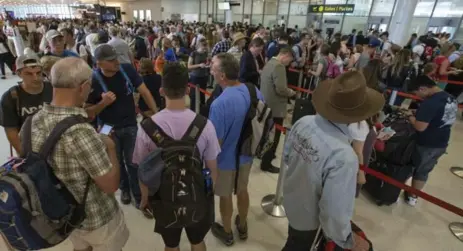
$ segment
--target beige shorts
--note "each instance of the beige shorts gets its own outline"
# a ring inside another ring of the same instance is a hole
[[[215,187],[215,195],[220,196],[232,196],[235,188],[236,170],[222,170],[218,169],[218,175]],[[237,189],[236,193],[247,189],[249,181],[250,172],[252,163],[241,165],[238,174]]]
[[[125,245],[129,237],[129,231],[125,223],[124,215],[121,209],[115,215],[113,219],[105,225],[93,231],[75,230],[69,237],[74,246],[74,250],[86,250],[91,246],[93,251],[121,251]]]

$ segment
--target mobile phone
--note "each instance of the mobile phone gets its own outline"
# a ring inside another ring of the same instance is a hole
[[[104,124],[101,128],[99,132],[100,133],[105,135],[109,135],[111,131],[113,128],[113,126],[106,124]]]

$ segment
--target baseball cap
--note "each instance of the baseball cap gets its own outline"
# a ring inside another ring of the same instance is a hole
[[[118,56],[116,51],[114,47],[110,45],[106,44],[100,44],[95,50],[94,55],[96,60],[99,61],[110,61],[116,59]]]
[[[46,34],[45,36],[47,41],[49,42],[53,40],[52,39],[62,35],[59,31],[55,30],[49,30]]]
[[[39,66],[41,67],[40,60],[37,55],[33,54],[24,54],[26,55],[19,56],[16,60],[16,69],[17,71],[22,69],[26,67],[30,67]]]
[[[379,47],[381,45],[381,41],[379,39],[375,38],[371,38],[369,42],[369,47],[374,47],[372,48]]]

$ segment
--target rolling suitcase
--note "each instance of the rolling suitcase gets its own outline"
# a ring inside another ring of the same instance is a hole
[[[392,112],[384,122],[384,126],[390,126],[396,133],[392,138],[385,142],[385,148],[383,152],[375,152],[376,157],[370,161],[369,167],[404,184],[408,178],[412,175],[413,169],[411,163],[411,159],[415,146],[415,131],[403,114],[396,112]],[[378,206],[394,204],[398,199],[401,191],[402,190],[375,177],[367,174],[366,177],[367,182],[363,187],[374,199]]]
[[[312,103],[312,94],[303,95],[306,93],[304,93],[301,98],[296,98],[294,108],[292,120],[292,122],[293,126],[295,122],[301,118],[308,115],[315,115],[316,113],[315,109]],[[309,89],[312,90],[311,88],[315,83],[315,79],[312,75],[312,77],[308,78],[309,84]]]

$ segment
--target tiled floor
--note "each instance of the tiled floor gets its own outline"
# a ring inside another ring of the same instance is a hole
[[[402,200],[396,205],[385,207],[378,207],[362,195],[356,202],[354,220],[366,233],[373,243],[376,251],[463,251],[463,243],[457,240],[448,230],[448,224],[453,221],[463,221],[461,217],[455,215],[430,203],[421,200],[416,208],[409,207]],[[263,212],[260,205],[262,197],[275,191],[277,176],[261,172],[257,161],[255,161],[250,180],[251,207],[250,208],[249,223],[250,239],[246,242],[238,242],[232,247],[226,247],[219,243],[210,233],[207,237],[206,242],[209,250],[219,250],[274,251],[281,250],[286,238],[287,226],[287,219],[271,218]],[[443,157],[432,174],[425,191],[434,195],[459,207],[463,207],[463,180],[455,176],[449,172],[449,166],[461,164],[462,159],[461,150],[463,147],[463,122],[458,121],[453,130],[451,145],[448,150],[448,154]],[[136,210],[130,206],[122,206],[131,232],[129,241],[124,251],[154,251],[163,250],[163,244],[161,238],[153,232],[153,221],[147,220]],[[9,147],[4,133],[0,133],[0,141],[4,147],[0,149],[0,159],[5,160],[9,154]],[[8,80],[0,80],[0,94],[15,84],[18,79],[10,76]],[[72,246],[69,241],[49,250],[52,251],[64,251],[72,250]],[[185,236],[181,245],[182,250],[189,250],[189,246]],[[0,250],[3,251],[7,249],[0,240]],[[275,160],[275,164],[279,164],[279,160]]]

